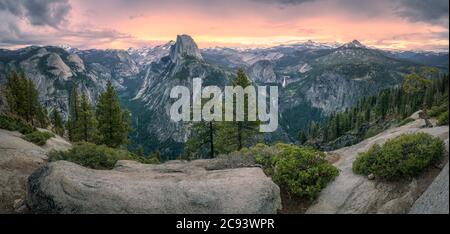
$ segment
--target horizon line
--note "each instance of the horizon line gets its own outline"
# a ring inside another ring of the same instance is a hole
[[[242,44],[230,45],[234,43],[217,43],[217,45],[205,46],[200,46],[200,45],[209,43],[201,42],[199,43],[194,40],[200,50],[205,50],[209,49],[222,48],[233,49],[237,50],[241,49],[245,50],[260,49],[267,49],[282,46],[292,46],[301,44],[305,44],[309,42],[316,43],[321,45],[330,47],[330,49],[336,49],[355,40],[344,43],[335,41],[336,42],[321,42],[310,40],[286,42],[282,43],[264,44],[263,43],[259,44],[255,43],[251,44],[240,43]],[[80,51],[99,50],[108,50],[125,51],[133,49],[152,48],[175,42],[175,40],[162,41],[158,41],[154,40],[156,41],[151,41],[146,45],[124,48],[117,48],[107,47],[109,48],[88,47],[84,48],[79,46],[73,46],[69,44],[64,43],[60,44],[33,44],[10,46],[0,46],[0,49],[13,51],[27,48],[32,47],[56,47],[64,49],[69,48],[75,49]],[[449,53],[450,47],[445,48],[441,49],[410,49],[391,48],[373,45],[366,45],[365,43],[361,43],[368,49],[378,50],[394,52],[424,52],[445,53]],[[360,40],[354,39],[358,42]],[[208,42],[213,43],[215,42]]]

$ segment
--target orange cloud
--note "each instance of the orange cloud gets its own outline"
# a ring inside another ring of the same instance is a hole
[[[370,46],[388,49],[411,49],[448,50],[448,6],[447,12],[440,10],[447,0],[436,0],[440,5],[429,5],[425,8],[420,2],[399,0],[390,1],[384,0],[318,0],[298,1],[276,0],[172,0],[168,1],[158,0],[147,1],[143,0],[98,0],[94,1],[82,0],[70,0],[70,12],[66,18],[66,24],[56,29],[44,29],[33,26],[19,26],[24,36],[33,36],[48,44],[69,44],[84,48],[109,48],[124,49],[138,46],[159,44],[176,38],[176,34],[189,34],[196,40],[200,47],[221,46],[269,46],[297,41],[344,42],[356,39]],[[9,44],[14,45],[14,41],[26,44],[21,35],[12,34],[16,37],[7,37],[10,26],[5,24],[5,32],[0,28],[2,35],[8,39]],[[18,18],[22,25],[27,23]],[[45,35],[38,33],[48,31]],[[14,19],[8,19],[14,24]],[[0,47],[2,39],[0,35]],[[0,18],[2,13],[0,8]]]

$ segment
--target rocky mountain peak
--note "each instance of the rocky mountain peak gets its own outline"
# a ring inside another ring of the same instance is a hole
[[[357,40],[354,40],[350,42],[343,45],[341,48],[366,48],[366,46],[362,44],[362,43]]]
[[[188,35],[178,35],[175,44],[171,46],[170,55],[171,60],[176,63],[180,61],[182,58],[187,56],[196,58],[200,60],[203,60],[202,56],[198,47],[194,40]]]

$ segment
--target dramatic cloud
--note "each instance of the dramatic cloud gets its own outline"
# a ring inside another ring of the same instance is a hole
[[[368,0],[331,0],[333,1],[325,0],[253,0],[253,1],[265,3],[275,3],[283,5],[299,5],[308,2],[320,2],[327,3],[323,6],[329,5],[328,6],[332,5],[337,9],[341,6],[357,14],[366,13],[371,14],[375,14],[381,10],[389,11],[391,7],[395,9],[398,15],[413,22],[425,22],[435,24],[444,24],[448,25],[449,11],[449,0]]]
[[[12,14],[21,18],[26,18],[32,25],[57,27],[64,21],[71,8],[68,0],[0,0],[0,11],[6,11]]]
[[[388,49],[423,49],[448,50],[448,0],[225,0],[46,0],[0,0],[0,47],[17,47],[35,44],[67,44],[83,48],[127,48],[166,42],[175,38],[177,34],[191,34],[200,47],[219,46],[266,46],[310,40],[321,42],[337,42],[342,43],[356,39],[370,46]]]
[[[285,4],[292,5],[303,4],[301,3],[316,1],[314,0],[254,0],[255,2],[272,3]]]
[[[448,26],[449,20],[449,0],[400,0],[400,5],[398,10],[398,14],[403,17],[413,22],[417,22],[421,21],[433,24],[443,24]]]
[[[129,41],[133,43],[140,43],[139,40],[125,33],[118,32],[117,30],[101,27],[87,23],[81,24],[69,23],[67,19],[72,8],[69,0],[0,0],[0,20],[3,24],[0,24],[0,46],[5,47],[17,47],[31,45],[46,45],[69,44],[81,48],[100,47],[109,46],[114,43],[121,43],[125,41]]]
[[[43,32],[28,30],[30,31],[22,31],[20,26],[11,23],[5,28],[0,26],[0,46],[9,47],[33,45],[50,45],[69,44],[78,48],[85,49],[95,47],[103,47],[111,45],[111,43],[127,42],[138,43],[142,43],[142,42],[129,35],[108,29],[90,29],[54,30],[46,30],[43,34]]]

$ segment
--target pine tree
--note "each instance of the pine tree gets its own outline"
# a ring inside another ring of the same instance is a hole
[[[338,114],[337,113],[335,121],[336,123],[336,127],[335,125],[336,129],[335,131],[336,133],[336,138],[339,138],[341,136],[341,132],[342,124],[341,116],[342,115]]]
[[[252,135],[256,135],[259,124],[256,122],[251,122],[247,120],[248,114],[248,97],[244,97],[244,121],[240,122],[240,121],[233,122],[235,123],[237,139],[237,150],[241,150],[243,148],[244,144],[245,138],[251,137]],[[237,77],[234,81],[232,86],[240,86],[245,89],[247,87],[251,85],[252,85],[250,81],[242,69],[239,69],[237,73]],[[236,100],[232,100],[235,102],[236,104]]]
[[[193,124],[191,128],[191,133],[189,138],[186,143],[182,157],[185,159],[208,158],[214,158],[217,153],[217,149],[215,146],[217,143],[216,134],[217,136],[217,128],[221,123],[213,120],[209,121],[202,120],[202,121]],[[211,100],[207,98],[203,98],[200,107],[201,110],[203,110],[204,104]]]
[[[58,109],[56,107],[54,108],[53,109],[51,115],[51,122],[53,126],[53,128],[52,130],[56,133],[61,136],[64,136],[64,126],[62,118],[60,114],[59,113]]]
[[[109,81],[107,85],[106,91],[101,94],[98,101],[96,111],[96,116],[98,123],[98,128],[100,136],[99,142],[106,145],[110,147],[117,148],[123,146],[127,144],[127,140],[129,129],[128,116],[129,116],[128,112],[122,110],[118,98],[114,89],[110,81]]]
[[[25,120],[33,125],[40,127],[47,127],[48,123],[47,116],[44,109],[39,103],[38,98],[38,92],[32,80],[25,77],[23,73],[19,74],[13,72],[8,75],[5,92],[6,92],[6,98],[8,105],[10,113],[19,117]]]
[[[80,105],[80,109],[78,115],[78,125],[80,129],[80,132],[79,130],[81,140],[85,141],[86,142],[96,142],[98,136],[97,129],[97,123],[93,113],[91,109],[91,106],[87,98],[86,94],[82,94]]]
[[[47,128],[50,122],[49,118],[48,117],[48,113],[47,109],[42,107],[39,104],[37,111],[36,118],[38,123],[38,127],[45,128]]]
[[[20,77],[16,72],[13,72],[8,75],[5,91],[6,93],[6,99],[8,104],[9,110],[12,114],[15,114],[21,117],[24,115],[22,109],[25,105],[25,95],[24,88],[25,88],[21,78]]]
[[[26,104],[25,115],[25,119],[33,124],[34,124],[34,118],[36,115],[39,108],[38,97],[38,93],[36,89],[32,80],[28,79],[25,78],[26,90]]]
[[[378,113],[382,120],[385,120],[388,110],[389,99],[389,95],[388,90],[385,90],[381,91],[377,98],[377,105],[376,109]]]
[[[310,139],[314,139],[318,137],[318,124],[314,121],[313,120],[310,124],[308,130],[309,128],[309,132],[308,134]]]
[[[327,126],[323,126],[321,129],[324,143],[325,142],[328,142],[330,140],[329,133]]]
[[[159,150],[157,150],[149,156],[149,158],[153,158],[157,159],[157,161],[161,162],[161,154]]]
[[[143,157],[145,156],[145,150],[143,146],[141,145],[139,145],[134,151],[133,153],[138,156]]]
[[[202,121],[197,123],[193,124],[191,131],[191,135],[186,144],[184,151],[184,158],[188,159],[207,158],[214,158],[217,153],[217,148],[214,147],[217,143],[217,139],[215,139],[216,129],[219,123],[214,121]]]
[[[240,121],[224,122],[218,127],[218,146],[220,149],[219,151],[224,153],[242,149],[244,147],[250,145],[255,136],[259,133],[259,129],[260,121],[248,121],[248,97],[249,96],[245,95],[244,102],[244,121]],[[252,84],[242,69],[237,70],[237,76],[232,83],[233,87],[239,86],[244,89]],[[237,99],[233,98],[233,106],[236,106],[236,100]],[[235,107],[233,115],[236,116]]]
[[[302,131],[300,131],[298,137],[298,138],[300,145],[302,145],[306,143],[307,139],[307,138],[304,132]]]
[[[431,85],[427,87],[425,93],[424,101],[423,106],[426,108],[431,108],[429,107],[433,106],[433,104],[434,94],[432,93],[436,90],[433,90],[433,87]]]
[[[364,118],[365,122],[370,122],[371,118],[371,110],[368,108],[366,108],[364,114]]]
[[[78,117],[80,110],[80,108],[78,90],[76,86],[74,86],[71,91],[69,99],[69,116],[66,127],[68,131],[69,140],[73,142],[76,142],[81,140],[79,136],[80,136],[79,131]]]
[[[413,109],[422,107],[423,113],[422,117],[424,118],[427,127],[431,127],[433,125],[429,122],[426,110],[427,109],[426,102],[423,101],[425,95],[426,89],[431,85],[431,81],[428,79],[431,74],[436,74],[436,69],[425,69],[419,73],[413,73],[406,75],[403,84],[403,88],[404,92],[408,94],[413,96]]]

